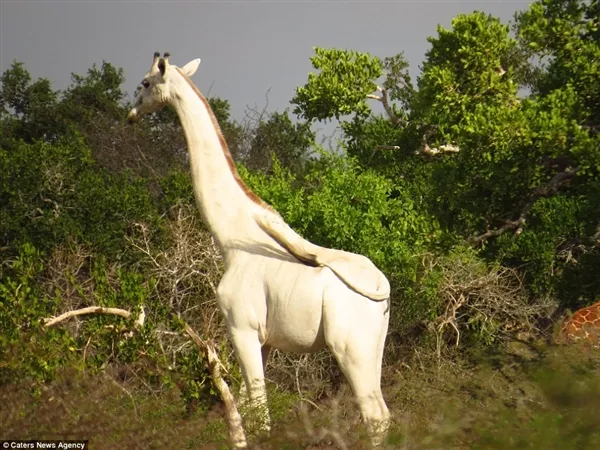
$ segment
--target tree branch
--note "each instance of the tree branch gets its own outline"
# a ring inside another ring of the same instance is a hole
[[[225,407],[225,419],[228,426],[230,439],[234,448],[239,449],[247,448],[247,440],[242,425],[242,419],[239,413],[233,396],[227,384],[220,373],[223,366],[213,345],[201,339],[199,335],[185,322],[184,327],[185,331],[199,348],[203,349],[207,357],[213,383],[219,392]]]
[[[429,138],[435,133],[435,126],[429,126],[426,130],[422,137],[422,148],[414,153],[418,154],[423,154],[429,156],[433,156],[443,152],[447,152],[454,153],[459,152],[459,147],[451,144],[445,144],[438,147],[431,147],[428,143]]]
[[[557,247],[558,257],[568,263],[577,264],[579,256],[587,253],[593,249],[600,248],[600,221],[596,227],[593,235],[587,236],[576,237],[568,239]]]
[[[388,94],[386,89],[380,86],[377,86],[377,90],[383,95],[379,96],[374,94],[368,94],[367,98],[376,100],[381,102],[388,116],[392,123],[400,127],[404,127],[407,125],[407,121],[404,120],[396,115],[393,109],[389,103],[389,99]]]
[[[445,144],[438,147],[430,147],[425,139],[427,135],[423,135],[422,148],[415,151],[415,155],[421,155],[434,156],[440,153],[455,153],[459,152],[459,147],[451,144]],[[402,147],[395,145],[379,145],[374,148],[371,158],[373,157],[376,151],[387,150],[400,150]]]
[[[108,314],[117,315],[127,319],[131,317],[132,313],[126,310],[118,308],[113,308],[97,306],[93,306],[67,312],[56,317],[43,319],[45,323],[44,327],[48,328],[68,319],[76,316],[99,313],[102,314]],[[143,307],[141,307],[141,312],[136,323],[136,328],[143,325],[145,317]]]
[[[401,147],[400,146],[392,145],[379,145],[374,148],[374,150],[378,151],[379,150],[400,150]]]
[[[440,153],[455,153],[459,152],[459,147],[451,144],[445,144],[438,147],[430,147],[427,142],[424,142],[422,149],[417,151],[416,153],[425,155],[432,156],[436,155]]]
[[[373,99],[379,101],[383,106],[391,122],[398,127],[405,127],[409,124],[407,121],[397,116],[389,102],[389,97],[386,88],[377,85],[377,89],[382,95],[370,94],[366,96],[369,99]],[[423,136],[421,149],[416,151],[416,154],[422,154],[430,156],[445,152],[451,153],[455,153],[459,151],[459,147],[451,144],[445,144],[438,147],[430,147],[427,141],[431,134],[433,134],[433,129],[429,129]],[[399,150],[398,146],[385,145],[376,147],[375,150]]]
[[[515,235],[519,235],[534,204],[539,198],[552,196],[562,186],[575,176],[577,169],[568,168],[567,170],[555,174],[546,185],[538,187],[529,198],[522,209],[518,219],[506,221],[504,225],[494,230],[489,230],[478,236],[473,236],[468,240],[473,244],[480,244],[484,242],[489,238],[498,236],[509,230],[515,230]]]
[[[227,384],[224,380],[221,374],[221,369],[224,368],[213,345],[201,339],[199,335],[186,323],[184,323],[184,330],[192,340],[205,354],[207,358],[213,384],[215,385],[224,403],[226,412],[226,420],[229,430],[229,434],[233,447],[237,449],[243,449],[247,448],[247,440],[243,429],[241,416],[238,411],[232,394]],[[70,318],[77,316],[96,313],[117,315],[129,319],[133,314],[126,310],[118,308],[111,308],[96,306],[92,306],[67,312],[57,317],[44,319],[45,327],[50,327]],[[136,323],[136,328],[143,325],[145,317],[143,307],[140,307],[141,311]]]

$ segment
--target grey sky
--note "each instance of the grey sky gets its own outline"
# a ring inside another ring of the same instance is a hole
[[[337,1],[212,1],[54,1],[0,0],[0,71],[5,71],[15,59],[23,62],[34,78],[45,77],[51,80],[55,89],[62,89],[69,85],[71,72],[83,74],[94,64],[105,60],[125,70],[127,92],[132,92],[150,65],[153,51],[171,51],[171,62],[181,66],[197,56],[203,59],[194,81],[204,93],[229,99],[235,118],[242,118],[246,105],[264,107],[266,93],[269,88],[269,110],[281,110],[287,107],[296,87],[306,83],[313,46],[346,48],[389,57],[403,50],[411,65],[411,73],[415,76],[429,46],[425,38],[436,34],[437,23],[449,27],[452,17],[478,10],[492,14],[508,24],[515,11],[527,8],[531,1],[368,1],[357,2]]]

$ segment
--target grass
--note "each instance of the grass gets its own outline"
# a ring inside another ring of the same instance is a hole
[[[600,353],[588,348],[551,346],[533,351],[507,351],[442,362],[416,351],[411,357],[385,368],[383,390],[394,418],[388,440],[388,448],[412,450],[437,449],[540,449],[583,450],[600,448]],[[45,386],[40,395],[32,395],[30,385],[24,380],[0,387],[0,439],[89,439],[91,449],[227,449],[227,429],[221,417],[219,404],[209,411],[187,412],[177,390],[153,391],[132,379],[118,382],[107,373],[93,375],[76,371],[64,371],[55,381]],[[299,400],[298,396],[270,385],[270,399],[274,425],[271,437],[260,436],[248,430],[253,447],[263,449],[338,448],[340,443],[350,449],[368,448],[367,440],[349,389],[344,383],[336,392],[315,402]]]

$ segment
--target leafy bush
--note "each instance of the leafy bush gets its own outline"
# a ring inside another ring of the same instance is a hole
[[[42,332],[41,317],[50,316],[61,300],[60,296],[46,297],[38,280],[46,268],[41,252],[29,243],[24,243],[19,249],[18,254],[14,259],[5,261],[0,267],[0,359],[5,362],[0,366],[0,384],[5,384],[23,377],[30,377],[37,383],[43,383],[53,378],[57,370],[68,363],[72,363],[75,356],[75,340],[67,331],[58,329]],[[39,384],[33,384],[33,390],[39,389]]]
[[[96,167],[90,151],[81,140],[69,138],[54,144],[39,142],[32,144],[17,141],[10,150],[0,150],[0,169],[4,175],[0,184],[0,198],[3,217],[0,227],[0,238],[3,246],[29,241],[40,249],[46,250],[72,239],[90,244],[102,252],[116,256],[123,253],[125,232],[130,221],[143,220],[157,225],[157,214],[147,187],[147,181],[125,173],[112,175]]]

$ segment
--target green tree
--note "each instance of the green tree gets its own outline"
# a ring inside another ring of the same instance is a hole
[[[320,71],[318,74],[310,73],[306,85],[298,88],[292,102],[295,106],[294,112],[303,118],[309,120],[325,120],[333,118],[339,119],[344,116],[354,114],[361,116],[369,115],[370,110],[366,102],[367,96],[377,89],[376,81],[382,74],[383,68],[380,60],[365,53],[361,53],[350,50],[328,49],[314,47],[315,55],[310,59],[314,68]]]
[[[449,30],[439,26],[437,36],[429,38],[430,46],[415,88],[411,83],[403,56],[382,59],[351,51],[317,49],[312,61],[317,71],[294,96],[295,112],[308,120],[341,119],[347,153],[356,156],[364,167],[371,167],[398,183],[410,180],[402,189],[419,199],[426,210],[435,215],[450,241],[459,242],[464,239],[478,248],[483,245],[482,256],[520,267],[528,275],[533,293],[568,293],[591,298],[600,292],[599,283],[583,276],[598,270],[599,215],[598,206],[599,139],[597,131],[598,79],[598,2],[539,1],[518,17],[516,39],[498,19],[479,12],[455,17]],[[368,99],[378,100],[385,110],[382,116],[370,110]],[[518,89],[527,86],[529,95]]]
[[[560,88],[571,87],[580,101],[580,123],[596,133],[600,132],[600,88],[597,81],[600,75],[600,24],[598,18],[600,14],[600,1],[594,0],[584,2],[573,0],[562,1],[545,0],[536,2],[526,11],[517,14],[518,34],[523,43],[540,62],[536,72],[536,76],[530,86],[536,94],[545,95]]]
[[[314,142],[315,135],[310,129],[310,123],[293,123],[287,112],[281,113],[273,113],[265,120],[260,120],[253,130],[249,130],[250,137],[247,152],[242,160],[248,168],[269,171],[274,157],[283,165],[296,171],[300,168]]]
[[[23,139],[29,142],[38,139],[54,139],[64,130],[64,126],[57,114],[57,93],[51,89],[50,82],[46,79],[39,79],[33,82],[29,73],[20,62],[15,61],[0,77],[2,88],[0,92],[0,123],[3,131],[0,143],[6,146],[11,138]]]
[[[123,101],[125,96],[121,86],[125,79],[123,69],[115,67],[104,60],[100,68],[94,64],[88,71],[86,76],[72,73],[72,83],[62,95],[61,112],[74,123],[88,125],[100,115],[119,122],[122,118],[125,110]]]

